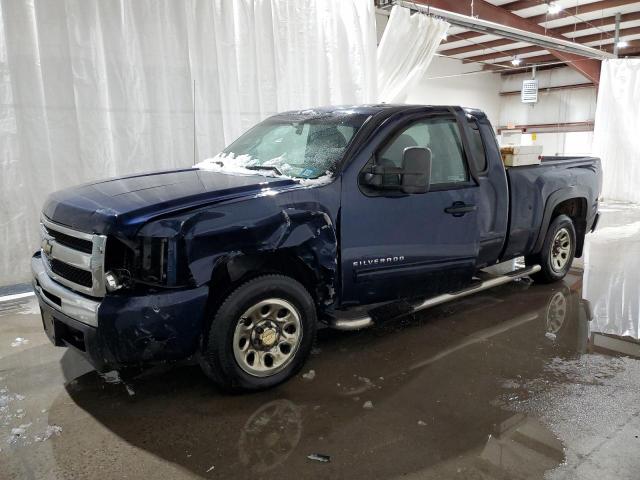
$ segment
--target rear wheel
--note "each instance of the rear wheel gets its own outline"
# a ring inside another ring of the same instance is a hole
[[[541,252],[538,254],[526,257],[525,260],[527,265],[539,264],[542,270],[531,276],[536,281],[542,283],[549,283],[561,280],[565,277],[571,266],[575,254],[576,242],[576,234],[572,219],[565,215],[558,215],[550,224],[545,237]]]
[[[316,329],[316,313],[314,301],[307,290],[296,280],[282,275],[265,275],[251,280],[234,290],[222,304],[212,320],[208,334],[202,343],[201,362],[202,370],[220,387],[228,391],[259,390],[274,386],[284,381],[299,371],[310,352]]]

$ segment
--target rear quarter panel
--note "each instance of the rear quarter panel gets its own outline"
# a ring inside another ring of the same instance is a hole
[[[540,165],[506,168],[510,191],[510,202],[511,208],[509,238],[501,260],[506,260],[520,256],[535,253],[540,249],[540,236],[544,236],[551,212],[558,203],[570,198],[585,198],[587,205],[587,223],[588,225],[597,211],[597,200],[600,192],[601,176],[599,159],[587,157],[581,158],[547,158]]]

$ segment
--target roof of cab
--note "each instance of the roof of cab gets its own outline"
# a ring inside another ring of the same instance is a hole
[[[306,109],[286,111],[276,115],[293,116],[310,116],[332,114],[349,114],[347,113],[371,115],[382,112],[398,112],[407,110],[428,109],[438,110],[440,111],[453,108],[461,108],[467,113],[474,115],[482,114],[481,110],[457,106],[439,105],[401,104],[383,104],[338,105],[333,105],[317,107]]]
[[[334,115],[339,116],[345,115],[364,116],[374,116],[380,119],[387,118],[394,115],[405,112],[422,112],[427,113],[431,111],[440,113],[450,111],[453,109],[462,110],[467,117],[472,117],[483,124],[488,122],[486,115],[479,109],[456,106],[440,105],[398,104],[382,104],[341,105],[316,107],[314,108],[288,111],[276,114],[270,118],[285,121],[305,121]]]
[[[332,105],[282,112],[281,115],[303,115],[326,114],[335,113],[374,114],[382,111],[411,109],[417,107],[426,107],[426,105],[391,104],[386,104],[370,104],[348,105]]]

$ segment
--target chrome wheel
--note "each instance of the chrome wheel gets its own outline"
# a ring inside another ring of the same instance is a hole
[[[251,375],[259,377],[265,377],[273,375],[285,368],[295,356],[302,339],[302,329],[300,315],[297,309],[290,302],[277,298],[271,298],[259,302],[245,311],[238,321],[235,330],[233,340],[233,350],[235,359],[242,370]]]
[[[556,333],[560,330],[565,320],[567,312],[567,299],[562,292],[556,292],[551,298],[548,305],[546,314],[547,332]]]
[[[556,272],[561,272],[570,260],[571,250],[571,236],[566,228],[559,229],[554,238],[551,247],[552,248],[551,255],[551,267]]]

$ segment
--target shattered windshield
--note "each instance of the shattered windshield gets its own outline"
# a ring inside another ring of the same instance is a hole
[[[305,179],[314,179],[329,175],[333,172],[338,161],[342,158],[350,141],[368,116],[349,112],[314,113],[306,114],[287,114],[274,116],[260,123],[242,135],[212,161],[224,167],[228,165],[267,174]]]

